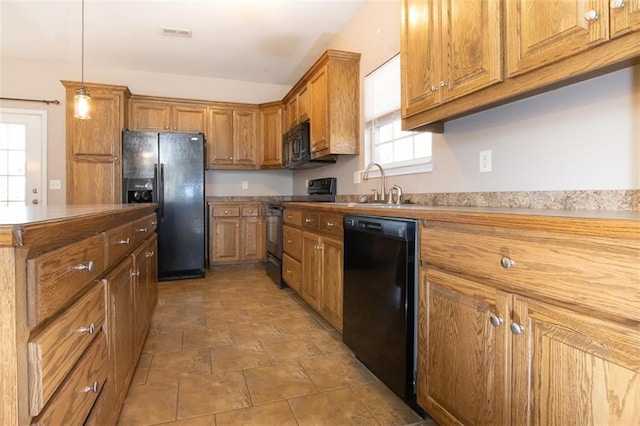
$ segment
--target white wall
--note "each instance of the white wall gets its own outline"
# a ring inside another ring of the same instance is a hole
[[[230,170],[226,171],[220,170],[206,172],[206,192],[208,196],[285,196],[293,194],[292,179],[292,172],[288,170]],[[247,181],[247,189],[242,188],[242,181]]]
[[[65,172],[65,89],[59,80],[79,80],[79,68],[66,63],[38,62],[1,58],[0,69],[0,96],[5,97],[41,99],[57,99],[62,103],[58,106],[20,102],[1,101],[0,106],[15,108],[43,110],[48,111],[48,180],[57,179],[62,181],[62,190],[49,190],[48,195],[49,204],[64,204],[66,183]],[[289,86],[254,83],[239,81],[145,72],[125,69],[85,67],[86,81],[128,86],[133,94],[139,94],[194,99],[256,103],[268,102],[280,99],[290,90]],[[259,175],[260,185],[254,185],[255,189],[262,188],[280,195],[291,195],[290,171],[283,171],[279,174],[267,172]],[[207,195],[212,197],[219,188],[232,188],[233,177],[228,176],[228,172],[216,171],[207,171]],[[239,195],[254,195],[243,192]]]
[[[640,65],[560,89],[446,123],[444,134],[434,136],[433,156],[435,163],[434,172],[389,178],[387,182],[401,185],[406,193],[542,190],[575,190],[640,189]],[[361,79],[399,51],[400,6],[397,0],[369,1],[333,43],[331,48],[362,52]],[[379,186],[379,179],[353,185],[353,172],[366,167],[361,155],[341,159],[334,165],[318,169],[294,171],[294,194],[305,194],[304,180],[324,176],[338,176],[338,194],[369,193],[372,188]],[[493,173],[478,173],[479,152],[486,149],[492,150]]]

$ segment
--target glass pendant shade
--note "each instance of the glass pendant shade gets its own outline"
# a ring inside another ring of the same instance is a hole
[[[74,117],[80,119],[91,119],[90,102],[90,94],[84,87],[80,87],[82,88],[77,89],[74,98]]]

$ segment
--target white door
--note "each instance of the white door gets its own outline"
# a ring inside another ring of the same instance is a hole
[[[46,144],[47,112],[39,110],[24,110],[0,108],[0,206],[15,205],[46,205]]]

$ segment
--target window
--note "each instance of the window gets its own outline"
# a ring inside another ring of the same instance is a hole
[[[400,54],[396,56],[365,77],[365,163],[376,162],[382,165],[387,175],[396,175],[432,171],[432,148],[431,133],[425,132],[402,131],[401,126],[400,95]],[[375,177],[377,169],[373,169],[371,175]]]
[[[26,150],[26,126],[22,124],[10,124],[0,123],[0,205],[25,205],[25,199]]]

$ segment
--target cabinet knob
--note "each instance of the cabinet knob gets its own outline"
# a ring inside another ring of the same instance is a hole
[[[84,264],[80,264],[74,267],[73,269],[78,270],[87,270],[88,272],[92,272],[94,269],[94,263],[93,261],[89,261],[86,265]]]
[[[130,238],[125,238],[127,239],[123,240],[116,241],[116,245],[117,244],[129,245],[130,243]]]
[[[503,322],[503,319],[499,317],[494,314],[491,314],[490,317],[490,321],[493,326],[496,327],[500,326]]]
[[[286,272],[287,274],[291,274],[293,272],[291,270],[287,269]]]
[[[525,328],[525,327],[515,322],[512,322],[510,327],[513,334],[518,335],[524,332]]]
[[[306,218],[305,221],[305,223],[310,223],[314,220],[307,218]]]
[[[250,209],[249,212],[249,214],[253,214],[253,210]]]
[[[625,0],[611,0],[610,4],[610,8],[612,9],[616,9],[623,8],[625,5]]]
[[[593,9],[586,12],[585,17],[586,21],[594,21],[598,19],[599,17],[599,15],[597,11]]]
[[[431,87],[431,91],[434,92],[438,91],[439,89],[440,88],[434,85],[432,86]]]
[[[334,227],[334,223],[330,222],[327,222],[326,226],[329,228],[330,228]]]
[[[289,239],[288,241],[287,239],[287,243],[289,244],[292,244],[293,242],[293,241]]]
[[[448,85],[448,83],[444,81],[440,81],[439,85],[441,86],[439,87],[447,87]]]
[[[150,223],[154,226],[158,225],[157,224],[157,221],[153,221]]]
[[[136,271],[131,273],[131,276],[138,277],[140,276],[140,271],[138,270]]]
[[[78,333],[87,333],[91,335],[93,335],[95,331],[95,327],[94,323],[92,323],[88,326],[90,327],[82,327],[77,330]]]
[[[83,390],[84,393],[93,392],[93,393],[97,393],[99,389],[99,383],[98,381],[94,381],[92,385],[90,386],[85,387]]]
[[[515,261],[514,261],[508,257],[504,256],[503,255],[500,262],[502,267],[506,269],[509,269],[515,265]]]
[[[148,228],[147,227],[143,227],[143,228],[136,229],[136,232],[141,232],[145,233],[148,232]]]
[[[146,257],[149,258],[153,257],[154,255],[154,251],[147,251],[146,253]]]
[[[224,212],[225,215],[228,215],[229,213],[228,209],[227,211],[226,209]]]

